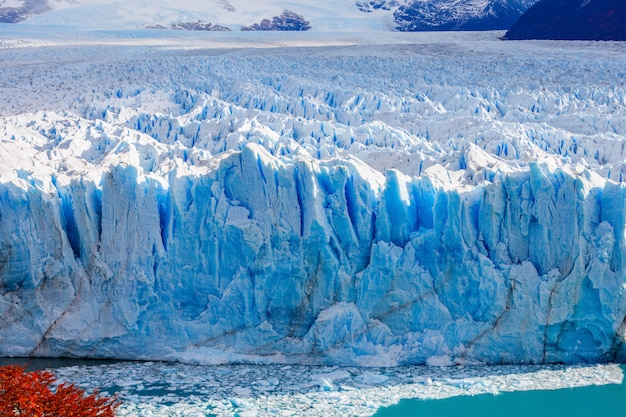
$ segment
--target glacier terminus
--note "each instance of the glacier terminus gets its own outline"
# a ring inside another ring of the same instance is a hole
[[[185,34],[149,31],[57,31],[45,38],[46,27],[20,25],[0,30],[0,356],[38,356],[176,360],[191,363],[288,363],[361,366],[605,362],[626,360],[626,149],[626,45],[608,42],[499,41],[500,33],[385,33],[375,38],[355,35],[240,33]]]

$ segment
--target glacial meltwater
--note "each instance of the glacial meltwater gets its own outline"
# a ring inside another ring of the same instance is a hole
[[[34,359],[30,363],[30,370],[50,368],[61,382],[74,383],[88,391],[98,388],[106,394],[116,393],[124,403],[118,413],[120,417],[297,416],[315,417],[352,416],[438,416],[525,416],[621,416],[626,408],[626,387],[624,383],[624,367],[614,364],[575,366],[556,365],[534,366],[464,366],[442,367],[409,366],[382,368],[290,365],[227,365],[201,366],[160,362],[126,362]],[[0,359],[0,365],[17,362]]]
[[[424,400],[420,399],[410,399],[402,400],[397,404],[382,408],[376,413],[374,417],[402,417],[413,416],[428,417],[432,416],[441,417],[456,417],[460,415],[471,417],[494,417],[498,416],[517,417],[552,417],[556,415],[571,417],[586,417],[621,416],[626,415],[626,384],[619,384],[596,385],[576,388],[549,390],[539,390],[508,392],[496,394],[486,394],[474,396],[460,396],[443,399]]]

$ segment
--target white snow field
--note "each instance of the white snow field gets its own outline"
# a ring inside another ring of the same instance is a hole
[[[626,123],[626,44],[605,42],[503,42],[500,33],[204,33],[155,30],[97,31],[19,24],[0,27],[0,356],[68,356],[182,361],[195,364],[263,363],[361,366],[586,362],[625,360],[626,192],[624,187]]]

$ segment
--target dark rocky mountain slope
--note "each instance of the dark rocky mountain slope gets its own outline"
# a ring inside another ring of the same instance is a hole
[[[504,38],[513,40],[532,39],[579,40],[626,40],[626,0],[541,0],[528,10],[506,34]]]
[[[242,26],[241,31],[305,31],[311,29],[310,23],[302,16],[289,10],[284,10],[280,16],[273,17],[272,20],[268,19],[264,19],[259,23],[248,26]]]

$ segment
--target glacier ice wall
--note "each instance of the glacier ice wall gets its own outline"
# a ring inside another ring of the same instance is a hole
[[[626,126],[625,91],[605,74],[621,70],[621,51],[576,44],[582,55],[565,49],[557,61],[537,58],[520,43],[501,60],[486,60],[482,51],[468,53],[466,44],[445,44],[442,53],[434,46],[381,49],[316,50],[313,57],[276,56],[194,57],[172,53],[137,61],[132,54],[89,63],[91,48],[80,60],[73,49],[60,49],[62,62],[27,70],[14,63],[41,51],[0,51],[13,59],[2,68],[3,94],[0,158],[0,356],[80,356],[179,360],[206,363],[249,361],[371,365],[615,361],[626,360],[626,260],[626,189],[621,182]],[[535,66],[545,77],[541,86],[525,71]],[[32,84],[36,87],[31,95],[6,94]],[[400,51],[415,55],[397,60],[384,55]],[[589,76],[589,62],[606,70]]]
[[[170,175],[166,186],[142,176],[136,166],[113,166],[104,174],[101,186],[81,178],[62,186],[29,184],[24,188],[2,183],[0,196],[3,294],[0,306],[5,321],[0,330],[3,353],[15,355],[90,355],[115,357],[182,358],[191,352],[211,360],[211,348],[225,351],[237,358],[283,356],[284,360],[323,363],[424,363],[434,356],[487,363],[609,361],[623,356],[624,315],[625,188],[611,182],[595,187],[583,176],[531,162],[528,171],[498,177],[465,193],[436,186],[430,178],[411,178],[391,169],[384,177],[358,162],[313,160],[303,157],[285,164],[255,144],[222,157],[211,171],[203,175]]]

